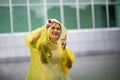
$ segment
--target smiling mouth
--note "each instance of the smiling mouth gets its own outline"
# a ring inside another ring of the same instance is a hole
[[[55,36],[59,36],[59,34],[57,33],[52,33],[54,37]]]
[[[59,34],[53,34],[54,37],[59,37]]]

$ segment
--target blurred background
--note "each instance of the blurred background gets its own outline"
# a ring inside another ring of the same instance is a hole
[[[54,18],[60,21],[68,30],[67,46],[71,48],[75,54],[76,58],[76,60],[69,74],[70,74],[71,80],[120,80],[120,0],[0,0],[0,80],[24,80],[29,65],[30,57],[30,53],[28,48],[24,43],[25,36],[30,32],[35,29],[45,24],[46,20],[50,18]]]

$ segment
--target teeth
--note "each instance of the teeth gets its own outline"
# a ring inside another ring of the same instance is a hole
[[[59,35],[55,35],[53,36],[57,36]]]
[[[58,36],[57,32],[56,34],[54,34],[52,35]]]

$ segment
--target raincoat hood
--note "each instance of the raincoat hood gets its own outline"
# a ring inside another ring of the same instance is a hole
[[[65,38],[66,33],[67,35],[67,30],[64,25],[59,22],[58,20],[54,19],[48,19],[46,22],[45,26],[48,28],[49,28],[54,24],[52,23],[56,23],[60,24],[61,28],[61,34],[59,40],[63,39],[64,38]]]

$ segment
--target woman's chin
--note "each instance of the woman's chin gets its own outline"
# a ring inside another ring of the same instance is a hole
[[[53,37],[53,41],[57,42],[56,41],[60,38],[58,37]]]
[[[57,36],[53,36],[53,39],[58,40],[59,37]]]

